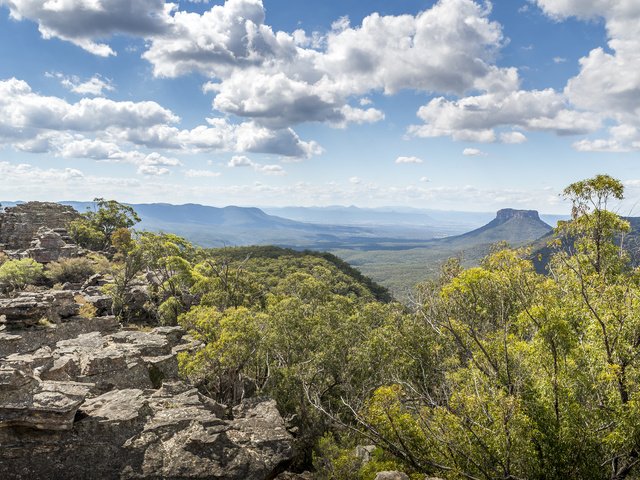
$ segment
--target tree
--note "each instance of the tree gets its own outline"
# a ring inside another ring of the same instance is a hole
[[[564,196],[572,202],[572,221],[560,225],[559,233],[568,235],[573,238],[579,251],[583,253],[590,253],[594,269],[599,273],[603,268],[603,259],[607,254],[604,249],[615,250],[612,240],[614,236],[626,233],[630,228],[629,223],[607,209],[611,201],[624,199],[624,186],[620,181],[607,175],[598,175],[593,178],[573,183],[564,190]]]
[[[80,245],[93,250],[104,250],[109,248],[112,244],[112,235],[119,230],[118,240],[122,240],[122,229],[129,229],[141,220],[133,208],[130,206],[122,204],[114,200],[106,200],[102,198],[94,198],[95,209],[86,212],[82,214],[82,218],[71,222],[68,227],[69,232],[74,241]]]

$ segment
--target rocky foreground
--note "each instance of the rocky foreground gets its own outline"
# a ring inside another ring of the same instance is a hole
[[[18,479],[194,479],[272,479],[285,470],[294,455],[293,440],[272,399],[250,399],[231,409],[203,395],[179,378],[177,356],[179,352],[200,348],[180,327],[161,327],[150,329],[121,326],[111,314],[111,298],[103,294],[102,287],[108,280],[97,274],[79,285],[65,284],[52,291],[42,287],[34,290],[0,297],[0,478],[4,480]],[[42,264],[82,254],[76,245],[70,244],[64,226],[79,215],[73,209],[50,203],[32,202],[0,212],[0,250],[11,258],[31,258]]]
[[[111,315],[88,319],[77,316],[78,300],[92,297],[91,292],[47,292],[48,297],[25,293],[15,298],[0,300],[0,313],[5,323],[0,337],[0,479],[75,478],[156,478],[271,479],[285,469],[293,454],[292,439],[272,400],[249,399],[230,410],[201,394],[178,378],[176,355],[181,351],[197,348],[180,327],[161,327],[146,331],[122,328]],[[55,323],[34,324],[33,317],[41,310],[48,310],[48,318],[59,317]]]

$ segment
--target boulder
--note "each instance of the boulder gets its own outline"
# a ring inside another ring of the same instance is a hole
[[[26,255],[31,258],[40,263],[46,263],[55,262],[61,259],[76,257],[80,254],[80,248],[76,245],[67,243],[59,232],[45,226],[38,229],[34,238],[31,243],[30,248],[26,249]]]
[[[79,306],[75,301],[73,293],[69,291],[53,290],[44,292],[21,292],[17,296],[10,298],[0,298],[0,318],[4,318],[3,323],[12,328],[21,328],[36,325],[44,319],[50,322],[54,322],[77,315],[79,310]]]
[[[0,368],[0,427],[27,427],[43,430],[70,430],[73,426],[74,418],[79,407],[84,401],[89,389],[88,385],[71,382],[42,382],[32,376],[10,366],[6,365]]]
[[[395,471],[384,471],[382,472],[378,472],[374,480],[410,480],[409,476],[403,472]]]

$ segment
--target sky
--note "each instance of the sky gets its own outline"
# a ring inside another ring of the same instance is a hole
[[[132,203],[200,203],[209,205],[282,206],[356,205],[361,207],[396,206],[485,212],[502,208],[530,208],[549,213],[565,213],[569,207],[560,194],[569,183],[605,172],[625,182],[627,200],[621,213],[640,215],[640,67],[639,0],[392,0],[350,0],[315,2],[292,0],[163,1],[151,0],[0,0],[0,200],[89,200],[98,196]]]

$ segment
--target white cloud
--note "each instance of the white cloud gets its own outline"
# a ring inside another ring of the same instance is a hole
[[[14,164],[4,161],[0,161],[0,177],[8,181],[5,187],[9,188],[12,180],[29,183],[47,182],[54,181],[72,182],[77,181],[82,181],[86,176],[79,170],[70,168],[60,169],[44,169],[33,166],[29,164]]]
[[[74,140],[64,144],[58,153],[61,156],[65,158],[87,158],[102,161],[108,161],[133,164],[138,167],[138,173],[146,175],[166,175],[171,171],[164,167],[171,166],[178,166],[183,164],[177,159],[166,157],[156,152],[149,153],[145,153],[137,151],[123,151],[117,144],[98,140],[82,139],[80,140]]]
[[[494,129],[501,126],[517,126],[525,129],[550,131],[560,135],[582,134],[592,132],[601,127],[601,119],[592,113],[573,110],[564,97],[552,89],[527,91],[517,90],[507,93],[491,93],[463,98],[458,100],[448,100],[442,97],[435,98],[419,109],[418,116],[426,123],[409,127],[409,133],[419,137],[427,137],[450,136],[457,140],[464,140],[486,142],[494,142],[498,138]],[[523,140],[520,135],[507,134],[501,140]]]
[[[169,169],[163,167],[159,167],[155,165],[143,165],[138,166],[138,173],[149,176],[157,176],[166,175],[170,173]]]
[[[0,82],[0,138],[32,138],[43,130],[61,131],[70,130],[80,132],[102,131],[112,128],[137,128],[176,122],[180,119],[170,111],[151,101],[139,102],[118,102],[102,98],[84,98],[75,103],[69,103],[57,97],[43,96],[33,92],[26,82],[13,78]]]
[[[476,148],[465,148],[462,153],[466,156],[484,156],[487,154]]]
[[[63,148],[61,144],[75,140],[79,134],[84,141],[89,133],[99,138],[90,139],[109,144],[127,142],[153,149],[164,148],[195,152],[212,151],[227,151],[268,153],[294,158],[305,158],[322,153],[322,148],[314,141],[305,142],[290,128],[273,129],[250,122],[233,124],[222,118],[207,119],[207,125],[201,125],[188,130],[173,126],[181,120],[169,110],[152,101],[135,102],[127,101],[119,102],[103,98],[84,98],[75,103],[70,103],[58,97],[44,96],[34,92],[26,82],[14,78],[0,81],[0,144],[13,144],[21,150],[33,152],[45,152]]]
[[[609,130],[611,135],[608,139],[582,140],[575,143],[576,148],[583,150],[629,151],[640,148],[640,136],[636,132],[640,124],[640,71],[637,67],[640,63],[640,38],[637,33],[640,22],[640,4],[632,0],[536,0],[536,2],[547,15],[559,20],[572,16],[582,19],[602,18],[605,22],[610,53],[599,47],[590,51],[588,55],[580,59],[580,72],[567,82],[564,93],[568,99],[576,108],[589,111],[615,123],[614,128]],[[620,135],[615,131],[616,126],[626,131],[635,130],[636,135]]]
[[[258,172],[268,175],[286,175],[286,171],[279,165],[273,164],[260,164],[253,161],[245,156],[233,156],[228,163],[228,167],[235,168],[249,167]]]
[[[553,62],[557,64],[564,63],[568,60],[567,59],[563,57],[561,57],[557,56],[553,58]]]
[[[354,176],[349,178],[349,183],[354,184],[352,185],[357,185],[362,183],[362,182],[361,178],[357,177],[358,176]]]
[[[201,170],[189,169],[184,172],[184,175],[189,178],[215,178],[221,176],[221,173],[208,170]]]
[[[398,164],[419,164],[423,163],[423,160],[417,157],[413,156],[400,156],[396,158],[395,163]]]
[[[500,134],[500,142],[507,144],[519,144],[523,143],[527,141],[527,137],[523,133],[516,131],[512,131],[510,132],[504,132]]]
[[[244,156],[233,156],[229,162],[228,165],[230,167],[250,167],[254,165],[253,161],[251,161],[248,157]]]
[[[279,176],[282,175],[286,175],[285,169],[279,165],[273,164],[269,164],[263,165],[255,164],[254,167],[256,170],[267,175],[275,175]]]
[[[350,123],[368,123],[383,120],[384,114],[375,108],[359,109],[348,104],[349,97],[379,90],[391,94],[403,89],[460,93],[473,88],[502,88],[513,81],[513,69],[501,69],[492,65],[494,54],[504,41],[500,25],[489,20],[490,9],[471,0],[441,0],[431,8],[416,15],[384,16],[373,14],[365,18],[360,26],[352,27],[347,18],[340,18],[322,40],[312,41],[301,29],[292,33],[274,32],[265,22],[265,12],[261,0],[228,0],[222,5],[216,5],[202,14],[178,11],[172,16],[170,32],[150,38],[150,47],[143,55],[153,66],[155,75],[172,77],[196,71],[216,78],[202,87],[205,92],[214,94],[213,107],[219,111],[248,119],[256,125],[279,130],[304,122],[325,122],[341,128]],[[368,104],[365,96],[360,106]]]
[[[4,4],[8,6],[12,18],[16,20],[28,19],[37,23],[42,37],[46,39],[55,38],[68,41],[98,56],[116,55],[111,47],[104,43],[99,43],[99,39],[108,38],[117,33],[144,36],[160,34],[167,28],[170,18],[169,13],[175,4],[165,4],[164,0],[64,0],[52,1],[30,0],[0,0],[0,5]]]
[[[54,75],[60,79],[62,85],[75,93],[80,95],[103,96],[105,92],[114,91],[115,89],[111,80],[103,78],[99,75],[95,75],[87,80],[83,81],[78,76],[65,76],[58,73]]]

